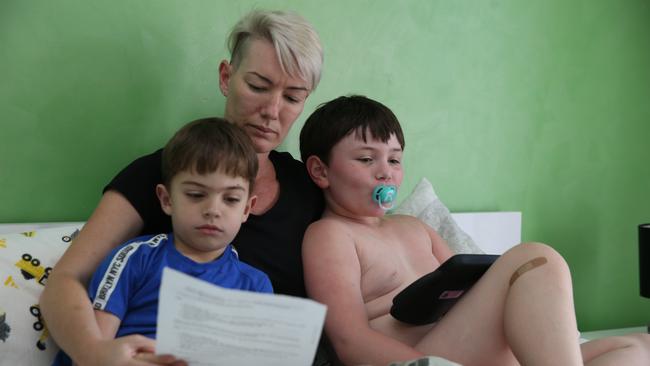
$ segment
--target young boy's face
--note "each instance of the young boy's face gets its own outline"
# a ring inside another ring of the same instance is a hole
[[[335,206],[355,215],[370,216],[382,216],[384,212],[372,198],[373,189],[380,184],[400,186],[403,177],[402,164],[402,149],[395,135],[391,135],[390,139],[385,143],[372,138],[371,134],[367,132],[367,142],[363,141],[357,133],[353,132],[334,145],[330,153],[329,163],[326,169],[326,182],[325,190],[330,207]]]
[[[223,250],[234,238],[238,232],[241,225],[247,218],[255,199],[249,196],[249,182],[242,177],[234,177],[219,171],[203,175],[198,174],[191,171],[183,171],[172,178],[169,191],[164,185],[157,185],[157,192],[163,211],[171,216],[176,247],[180,252],[198,262],[207,262],[213,260],[221,254]]]

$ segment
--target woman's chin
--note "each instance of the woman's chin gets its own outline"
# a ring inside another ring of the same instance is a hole
[[[252,139],[254,148],[257,154],[267,154],[271,151],[276,149],[280,144],[276,144],[264,139],[254,138]]]

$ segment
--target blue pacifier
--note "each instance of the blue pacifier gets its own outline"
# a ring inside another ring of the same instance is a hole
[[[377,203],[382,210],[388,210],[392,208],[394,204],[394,200],[397,194],[397,187],[394,185],[388,185],[380,184],[373,189],[372,196],[373,201]]]

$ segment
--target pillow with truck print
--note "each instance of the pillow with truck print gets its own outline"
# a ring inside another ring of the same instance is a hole
[[[0,234],[0,365],[50,365],[59,349],[50,336],[46,325],[41,315],[39,304],[39,297],[55,264],[81,228],[81,225],[41,229],[11,234]]]

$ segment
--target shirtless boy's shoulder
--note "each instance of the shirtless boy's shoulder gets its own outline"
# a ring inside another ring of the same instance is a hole
[[[414,225],[421,226],[426,225],[426,224],[416,217],[410,215],[402,214],[389,214],[384,216],[384,219],[393,221],[394,222],[400,225]]]
[[[318,256],[330,255],[336,253],[354,251],[354,236],[353,231],[349,228],[347,224],[336,218],[324,217],[310,224],[305,232],[302,245],[303,259],[304,260],[305,253],[316,251],[320,254]]]
[[[316,235],[337,234],[341,234],[341,232],[349,232],[349,225],[344,222],[340,219],[335,217],[323,217],[309,225],[305,233],[305,237]]]
[[[339,237],[346,236],[353,241],[355,235],[363,225],[347,222],[337,217],[323,217],[309,226],[305,235],[307,237],[315,235],[319,236],[324,235],[328,236],[333,235]],[[386,229],[409,232],[413,231],[423,233],[434,230],[426,224],[414,216],[398,214],[391,214],[381,217],[382,225],[377,227],[364,227],[365,230],[375,231],[379,232]]]

